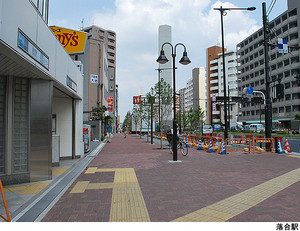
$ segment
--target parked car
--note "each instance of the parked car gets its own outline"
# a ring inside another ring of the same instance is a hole
[[[249,126],[249,130],[253,132],[257,132],[258,133],[262,131],[265,131],[265,127],[261,124],[250,124]]]
[[[203,134],[212,134],[213,133],[213,129],[211,125],[203,125]]]
[[[232,132],[233,131],[243,131],[244,127],[243,129],[243,126],[239,125],[235,125],[237,126],[231,127]]]
[[[246,124],[248,125],[244,125],[243,128],[242,132],[243,131],[245,132],[250,131],[250,125]]]

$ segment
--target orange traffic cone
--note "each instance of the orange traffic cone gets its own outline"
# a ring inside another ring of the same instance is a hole
[[[244,136],[242,134],[241,137],[240,143],[244,144],[245,142]]]
[[[293,152],[290,150],[290,147],[287,139],[286,138],[284,150],[287,154],[287,152],[289,153]]]

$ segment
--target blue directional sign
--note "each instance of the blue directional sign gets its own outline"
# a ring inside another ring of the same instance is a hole
[[[278,52],[281,53],[288,53],[288,49],[287,40],[288,39],[278,38]]]
[[[91,74],[90,82],[93,83],[98,83],[98,75]]]
[[[252,88],[254,87],[249,86],[247,89],[247,93],[249,94],[253,94],[254,89]]]

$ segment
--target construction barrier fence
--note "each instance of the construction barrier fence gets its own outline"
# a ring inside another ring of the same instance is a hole
[[[255,135],[243,135],[235,134],[230,138],[226,139],[224,143],[225,145],[225,154],[232,152],[237,152],[253,154],[258,153],[270,152],[275,153],[276,149],[276,139],[282,141],[282,137],[264,138],[264,136],[259,135],[253,136]],[[199,151],[199,140],[201,144],[201,149],[206,150],[211,152],[211,147],[214,152],[219,153],[224,152],[222,149],[224,139],[220,135],[214,134],[216,136],[203,135],[203,136],[184,134],[182,136],[185,143],[188,147],[196,147]],[[154,132],[154,138],[161,139],[161,132]],[[166,134],[162,133],[162,139],[167,140]]]

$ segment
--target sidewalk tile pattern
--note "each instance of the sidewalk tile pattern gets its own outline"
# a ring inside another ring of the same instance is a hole
[[[57,169],[53,169],[52,172],[53,175],[61,175],[62,174],[70,168],[55,168]]]
[[[235,216],[241,213],[258,204],[282,190],[299,181],[300,179],[300,168],[299,168],[285,174],[261,184],[250,189],[233,196],[207,207],[173,220],[179,222],[200,222],[202,221],[209,222],[226,221]]]
[[[288,158],[286,154],[262,153],[255,155],[250,155],[243,153],[230,153],[224,156],[190,148],[188,156],[177,155],[182,163],[171,163],[167,160],[173,159],[168,149],[161,150],[159,144],[150,144],[145,140],[133,135],[125,137],[117,133],[110,143],[105,145],[102,150],[90,163],[43,219],[46,222],[52,221],[75,222],[88,221],[92,222],[125,221],[142,221],[163,222],[176,220],[188,215],[191,221],[245,221],[250,222],[255,221],[274,222],[299,220],[299,210],[300,206],[299,189],[300,184],[299,176],[300,158]],[[76,192],[76,188],[82,192]],[[290,175],[295,175],[295,179]]]
[[[8,192],[19,191],[18,194],[23,195],[28,194],[33,195],[38,193],[42,191],[45,187],[49,185],[49,182],[37,182],[39,183],[35,183],[28,185],[24,186],[10,187],[4,188],[4,192]]]

